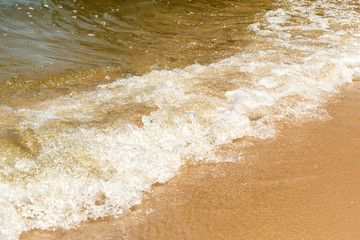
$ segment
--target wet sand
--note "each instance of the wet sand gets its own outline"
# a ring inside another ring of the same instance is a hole
[[[341,95],[334,96],[324,107],[329,113],[332,119],[285,124],[275,138],[258,142],[246,148],[241,161],[234,163],[200,164],[183,168],[180,174],[165,184],[154,186],[152,193],[139,206],[133,207],[133,211],[118,219],[108,219],[85,223],[76,230],[51,232],[38,230],[23,234],[21,239],[181,239],[360,239],[360,81],[358,81],[343,87]]]

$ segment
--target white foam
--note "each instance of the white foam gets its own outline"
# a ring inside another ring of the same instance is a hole
[[[360,20],[351,7],[351,1],[308,1],[292,0],[281,2],[279,9],[267,12],[259,22],[249,26],[256,33],[253,45],[249,45],[248,50],[209,66],[192,65],[182,69],[155,71],[143,76],[120,79],[111,84],[99,86],[96,91],[77,93],[39,104],[35,109],[14,110],[7,107],[2,108],[2,115],[16,116],[22,120],[15,124],[20,135],[24,136],[24,142],[36,142],[40,147],[30,147],[31,154],[13,159],[13,163],[3,164],[0,168],[1,177],[8,180],[0,182],[0,239],[17,239],[20,233],[34,228],[48,229],[77,227],[85,219],[120,215],[134,205],[140,202],[144,191],[148,191],[153,183],[165,182],[175,175],[186,161],[220,161],[229,160],[215,154],[216,150],[224,144],[229,144],[235,139],[245,137],[270,138],[277,132],[274,123],[280,119],[308,117],[327,114],[316,108],[343,84],[351,82],[353,77],[360,75],[359,28]],[[140,118],[144,126],[139,126],[122,117],[106,119],[108,115],[127,104],[149,106],[156,106],[156,110]],[[219,86],[228,86],[226,91]]]

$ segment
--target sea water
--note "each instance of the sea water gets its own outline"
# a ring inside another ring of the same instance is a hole
[[[75,228],[83,221],[110,216],[120,216],[134,205],[139,204],[145,192],[149,191],[154,183],[164,183],[176,174],[181,166],[189,162],[218,161],[237,161],[242,154],[228,154],[221,149],[235,142],[273,137],[277,133],[276,123],[280,121],[294,121],[298,119],[328,117],[326,111],[318,108],[328,97],[337,92],[340,86],[360,78],[360,2],[355,0],[213,1],[107,1],[102,5],[97,1],[1,1],[0,37],[1,100],[0,110],[0,239],[17,239],[21,233],[36,228],[40,229]]]

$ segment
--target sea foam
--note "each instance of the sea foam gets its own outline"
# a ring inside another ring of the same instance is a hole
[[[360,23],[359,13],[354,11],[353,1],[310,1],[290,0],[276,3],[279,9],[268,12],[256,23],[249,26],[254,35],[251,43],[244,52],[208,66],[196,64],[181,69],[153,71],[145,75],[119,79],[108,85],[102,85],[92,92],[75,92],[67,96],[39,103],[36,107],[16,110],[2,106],[2,118],[12,118],[14,128],[8,131],[18,140],[17,147],[2,149],[3,153],[0,157],[0,239],[17,239],[22,232],[37,228],[42,229],[73,228],[90,218],[95,219],[107,216],[120,216],[132,206],[140,203],[143,195],[156,182],[166,182],[178,172],[180,167],[188,161],[223,161],[236,159],[216,154],[218,149],[236,139],[251,137],[263,139],[276,135],[276,122],[282,119],[293,119],[326,115],[319,107],[330,95],[338,91],[338,87],[352,81],[353,77],[360,75],[360,33],[358,27]]]

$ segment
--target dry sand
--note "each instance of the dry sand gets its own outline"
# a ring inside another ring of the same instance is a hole
[[[297,124],[285,125],[275,138],[258,142],[245,149],[244,160],[236,163],[202,164],[184,167],[179,175],[162,185],[155,186],[148,199],[118,220],[110,219],[85,223],[77,230],[49,232],[39,231],[23,234],[22,239],[142,239],[302,239],[360,239],[360,81],[343,87],[341,95],[335,96],[325,107],[333,118],[329,120],[320,120]]]

